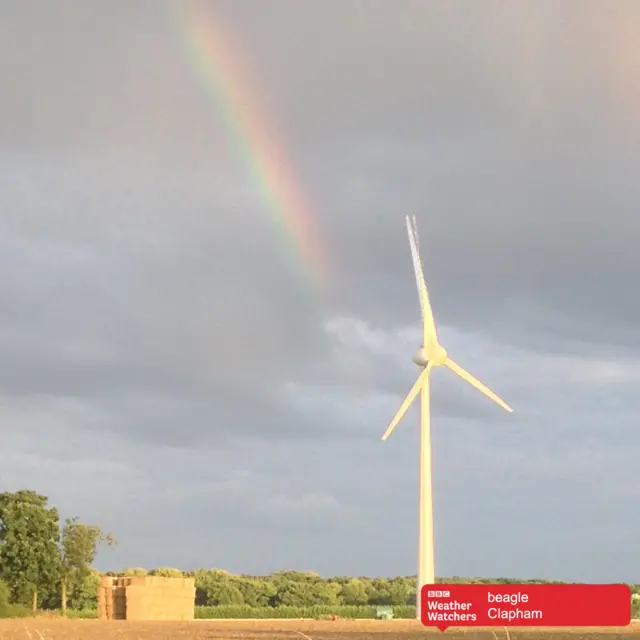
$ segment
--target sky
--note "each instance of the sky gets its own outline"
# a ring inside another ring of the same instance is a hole
[[[67,0],[54,3],[0,0],[0,486],[5,490],[31,489],[46,494],[62,515],[99,525],[119,540],[118,548],[99,552],[98,568],[146,567],[215,568],[254,574],[289,569],[332,575],[414,575],[417,563],[418,411],[414,407],[386,443],[380,438],[419,371],[410,358],[420,342],[420,314],[403,216],[416,215],[424,267],[441,340],[453,357],[514,407],[510,415],[442,367],[434,372],[432,385],[436,575],[542,578],[593,582],[638,581],[640,371],[638,274],[640,130],[640,5],[635,1],[486,0],[482,3],[400,0],[247,1]]]

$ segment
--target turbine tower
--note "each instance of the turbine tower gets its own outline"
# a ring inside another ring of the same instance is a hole
[[[382,438],[386,440],[398,424],[417,396],[421,394],[420,435],[419,510],[419,539],[417,585],[417,618],[420,619],[420,600],[422,585],[435,583],[434,553],[433,508],[431,450],[430,423],[430,375],[433,368],[443,366],[449,369],[509,412],[514,410],[492,391],[450,358],[447,352],[439,343],[434,319],[428,295],[419,253],[419,243],[415,216],[406,216],[406,223],[422,315],[423,325],[422,344],[412,359],[422,370]]]

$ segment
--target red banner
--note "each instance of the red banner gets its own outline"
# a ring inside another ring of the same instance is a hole
[[[631,620],[631,594],[629,586],[621,584],[605,585],[581,584],[439,584],[423,586],[421,596],[421,617],[423,625],[436,627],[443,631],[448,627],[532,626],[536,627],[627,626]]]

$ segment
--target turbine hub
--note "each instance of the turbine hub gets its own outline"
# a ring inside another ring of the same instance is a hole
[[[448,356],[447,352],[440,344],[426,348],[422,346],[418,349],[413,357],[413,362],[423,369],[430,363],[432,367],[444,365]]]
[[[426,367],[429,361],[427,352],[424,347],[420,347],[416,352],[413,357],[413,362],[422,368]]]

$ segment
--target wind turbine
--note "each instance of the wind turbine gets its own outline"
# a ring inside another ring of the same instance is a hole
[[[412,359],[422,370],[382,438],[385,441],[393,431],[417,396],[421,394],[420,437],[419,510],[419,539],[417,589],[417,618],[420,619],[421,589],[424,584],[435,584],[434,555],[433,506],[430,426],[430,373],[436,367],[445,366],[509,412],[514,410],[492,391],[453,360],[439,343],[434,319],[423,274],[422,266],[419,254],[419,243],[415,216],[406,216],[406,223],[423,321],[423,333],[422,344]]]

